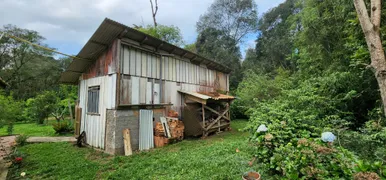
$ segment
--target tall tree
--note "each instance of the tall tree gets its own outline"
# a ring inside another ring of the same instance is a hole
[[[156,16],[156,15],[158,11],[158,2],[159,1],[155,0],[155,6],[154,8],[153,1],[154,0],[150,0],[151,7],[152,11],[152,15],[154,26],[155,27],[157,27]]]
[[[16,36],[27,40],[33,43],[45,46],[42,42],[44,39],[38,32],[20,28],[10,25],[6,25],[1,31],[7,33],[0,41],[0,75],[9,85],[8,91],[12,91],[15,98],[20,99],[25,99],[34,96],[38,93],[45,90],[54,88],[58,86],[58,81],[61,71],[59,66],[59,62],[54,59],[52,53],[41,49],[32,47],[28,44],[11,38],[8,35]]]
[[[196,26],[198,34],[199,33],[196,44],[197,53],[212,59],[231,68],[232,72],[230,78],[230,89],[235,89],[240,81],[242,76],[241,67],[241,55],[239,45],[243,38],[249,34],[256,32],[258,19],[257,14],[257,6],[254,0],[215,0],[215,2],[209,7],[207,12],[199,18]]]
[[[228,36],[223,32],[212,28],[208,28],[201,32],[197,38],[196,47],[198,54],[202,55],[226,66],[231,68],[232,72],[230,76],[230,89],[233,90],[237,87],[239,82],[240,82],[242,77],[241,66],[241,61],[240,63],[241,56],[240,49],[237,44],[232,38]]]
[[[200,33],[206,29],[211,28],[222,31],[228,36],[238,43],[248,34],[251,33],[256,32],[257,28],[257,19],[258,21],[257,12],[257,6],[254,0],[216,0],[209,8],[206,14],[202,15],[197,23],[197,31]]]
[[[371,17],[369,16],[367,7],[364,0],[354,0],[354,4],[356,9],[361,26],[364,33],[367,45],[370,52],[371,59],[371,63],[369,66],[375,70],[375,76],[377,80],[383,104],[384,111],[386,115],[386,62],[384,49],[382,43],[380,31],[381,25],[382,4],[381,0],[371,0],[370,10],[371,12]]]
[[[259,21],[258,26],[259,35],[256,41],[256,58],[254,66],[244,66],[245,69],[249,69],[254,68],[255,71],[260,71],[260,73],[270,73],[274,72],[276,68],[293,69],[294,67],[294,62],[292,56],[291,56],[294,51],[294,32],[296,31],[291,30],[294,23],[292,18],[298,13],[300,8],[295,5],[297,1],[295,0],[287,0],[278,6],[265,13]],[[248,61],[252,60],[250,56]]]
[[[183,39],[182,34],[179,28],[175,26],[171,25],[172,26],[161,25],[153,26],[149,25],[145,27],[140,26],[136,26],[135,28],[142,32],[143,32],[152,36],[160,39],[169,43],[173,44],[177,46],[183,46],[184,42]]]

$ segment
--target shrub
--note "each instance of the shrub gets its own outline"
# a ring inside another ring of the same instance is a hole
[[[26,103],[26,112],[24,112],[25,116],[28,116],[37,123],[39,124],[43,124],[45,119],[55,110],[55,108],[59,101],[57,95],[52,91],[46,91],[42,93],[33,98],[28,99]]]
[[[15,148],[11,154],[9,154],[7,158],[12,162],[12,166],[17,167],[15,168],[19,168],[22,165],[23,161],[24,160],[26,156],[16,148]]]
[[[8,134],[12,134],[13,128],[13,122],[14,122],[20,117],[22,110],[23,112],[22,103],[13,99],[12,96],[6,96],[1,90],[0,92],[0,128],[4,126],[4,125],[8,125],[8,129],[7,130]]]
[[[24,146],[27,142],[28,136],[26,135],[21,135],[17,136],[16,140],[15,140],[17,145],[20,146]]]
[[[74,130],[72,123],[71,123],[67,121],[61,121],[63,122],[58,122],[54,124],[53,123],[53,128],[57,134],[59,134],[72,133]]]

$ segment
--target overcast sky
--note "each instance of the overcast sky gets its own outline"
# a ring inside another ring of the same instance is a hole
[[[150,4],[149,0],[0,0],[0,25],[11,24],[21,27],[37,31],[48,40],[44,41],[51,47],[55,48],[62,52],[70,54],[77,54],[83,46],[95,31],[105,17],[109,18],[129,26],[152,24],[152,20]],[[157,23],[167,25],[174,25],[180,28],[185,42],[190,43],[194,42],[197,35],[195,26],[201,14],[205,13],[208,8],[214,0],[158,0],[159,8],[157,16]],[[258,6],[258,10],[260,15],[284,1],[285,0],[255,0]],[[242,50],[252,45],[257,35],[250,35],[243,45]]]

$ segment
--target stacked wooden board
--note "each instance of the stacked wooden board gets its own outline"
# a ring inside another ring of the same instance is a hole
[[[183,140],[184,136],[184,130],[185,128],[183,122],[174,117],[161,117],[161,122],[157,122],[154,131],[154,141],[155,147],[161,147],[167,144],[172,140],[173,141],[178,141]]]

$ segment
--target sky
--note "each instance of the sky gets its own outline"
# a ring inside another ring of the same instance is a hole
[[[106,17],[132,27],[133,24],[140,25],[147,25],[153,23],[149,0],[0,0],[0,26],[8,24],[12,24],[22,28],[38,31],[42,36],[46,38],[45,42],[48,46],[67,54],[76,55]],[[197,36],[196,29],[196,23],[201,15],[205,13],[214,0],[158,0],[159,9],[156,17],[159,24],[168,25],[174,25],[180,28],[185,42],[188,44],[194,42]],[[260,15],[283,2],[285,0],[255,0],[258,6],[258,11]],[[250,34],[241,46],[242,54],[249,47],[254,47],[254,41],[256,38],[256,34]]]

